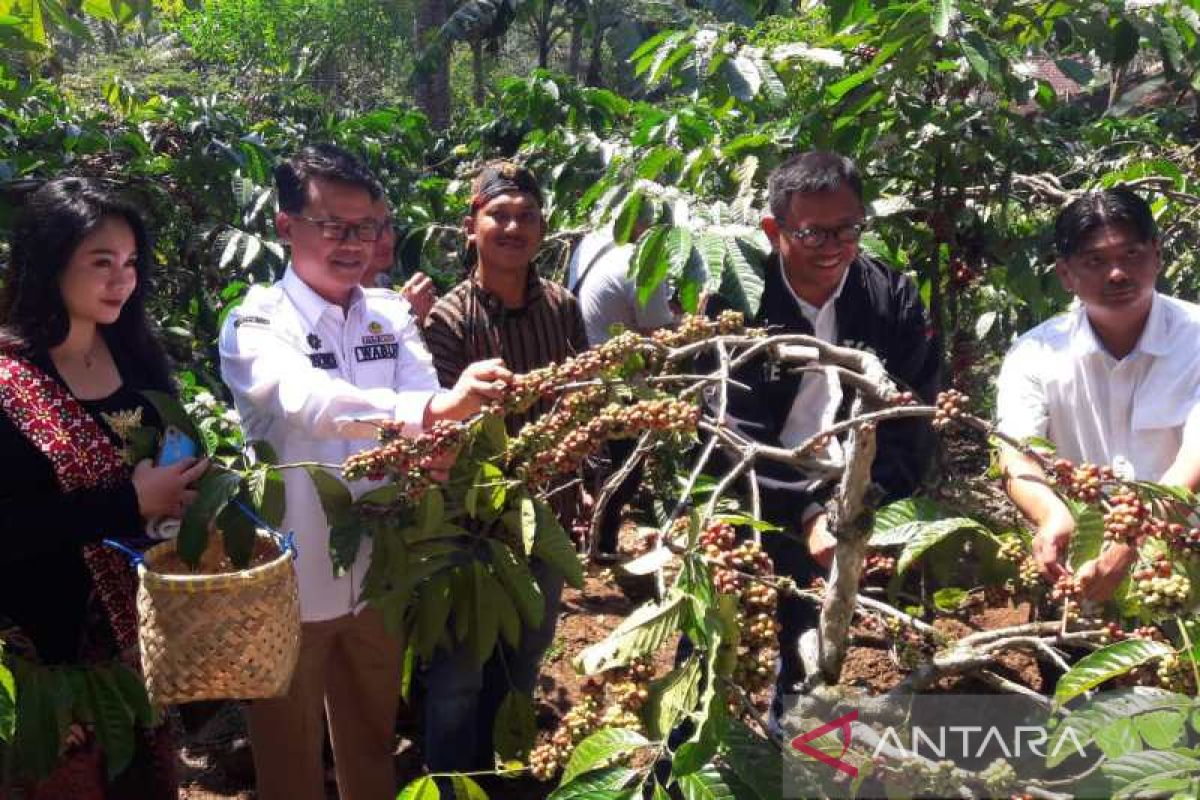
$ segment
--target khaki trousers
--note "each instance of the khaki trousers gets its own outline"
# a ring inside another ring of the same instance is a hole
[[[288,695],[278,698],[250,702],[247,715],[256,772],[258,797],[262,800],[326,800],[322,760],[323,715],[327,713],[339,793],[342,800],[392,800],[397,793],[393,761],[394,731],[402,674],[403,644],[385,630],[380,613],[371,608],[330,620],[302,624],[300,656]]]

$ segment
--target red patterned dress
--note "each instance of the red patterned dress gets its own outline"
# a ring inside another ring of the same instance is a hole
[[[142,529],[136,495],[118,437],[109,423],[121,420],[157,424],[152,407],[127,383],[107,399],[80,402],[69,391],[47,358],[28,360],[0,353],[0,533],[0,634],[8,650],[46,665],[102,663],[118,659],[137,667],[135,573],[122,556],[100,544],[102,538],[135,539]],[[21,785],[11,796],[44,800],[150,799],[176,796],[173,753],[164,725],[155,731],[140,731],[132,765],[110,782],[106,780],[102,753],[92,737],[65,753],[58,769],[46,779]]]

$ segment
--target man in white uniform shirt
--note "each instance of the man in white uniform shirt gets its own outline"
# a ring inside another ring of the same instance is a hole
[[[233,395],[247,439],[269,441],[282,462],[342,463],[348,456],[376,445],[377,421],[398,421],[413,436],[438,419],[461,419],[477,411],[485,398],[496,395],[510,377],[497,360],[470,365],[453,388],[443,392],[407,303],[392,291],[359,287],[382,228],[374,204],[381,196],[376,179],[348,153],[330,145],[304,148],[276,170],[280,210],[275,221],[280,237],[290,243],[292,259],[284,278],[272,286],[254,287],[226,320],[219,339],[222,374]],[[250,703],[248,714],[259,796],[265,800],[325,799],[321,721],[327,711],[340,794],[345,800],[372,800],[394,796],[393,732],[401,679],[402,643],[385,631],[378,611],[361,608],[358,600],[370,553],[370,539],[364,539],[353,565],[336,575],[329,554],[329,526],[310,477],[302,470],[284,471],[286,502],[285,528],[295,532],[302,621],[301,656],[287,696]],[[356,495],[372,487],[364,481],[349,486]]]
[[[1056,269],[1065,288],[1077,297],[1077,306],[1022,335],[1006,356],[998,382],[998,429],[1017,439],[1046,438],[1055,445],[1057,455],[1070,461],[1112,466],[1120,477],[1195,488],[1200,480],[1200,307],[1156,293],[1155,280],[1161,268],[1161,252],[1150,207],[1129,189],[1117,188],[1084,195],[1063,209],[1055,223]],[[1000,456],[1010,497],[1035,527],[1034,554],[1045,578],[1051,582],[1071,573],[1065,558],[1075,525],[1069,510],[1046,483],[1038,464],[1013,448],[1004,447]],[[1136,558],[1134,546],[1110,542],[1097,558],[1081,566],[1077,575],[1084,597],[1101,601],[1111,596]]]

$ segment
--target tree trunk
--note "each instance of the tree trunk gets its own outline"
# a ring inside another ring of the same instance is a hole
[[[450,115],[449,53],[446,49],[430,46],[435,40],[441,27],[448,18],[448,0],[422,0],[419,6],[416,21],[416,39],[426,51],[423,64],[418,65],[415,80],[415,100],[428,117],[433,128],[439,130],[449,127]]]
[[[580,70],[583,44],[584,30],[587,20],[581,16],[575,16],[572,22],[567,71],[572,78],[578,80],[580,76]]]
[[[473,99],[476,107],[481,107],[485,99],[485,83],[483,53],[483,40],[474,40],[471,42],[472,58],[473,92]]]
[[[554,8],[554,0],[543,0],[536,26],[536,32],[538,52],[538,68],[547,69],[549,65],[549,54],[552,42],[553,24],[552,16]]]
[[[604,40],[604,32],[600,25],[593,22],[590,55],[585,82],[591,86],[601,86],[602,53]]]

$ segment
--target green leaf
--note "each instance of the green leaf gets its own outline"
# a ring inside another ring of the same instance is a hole
[[[473,573],[473,587],[471,591],[470,614],[467,641],[473,652],[477,665],[481,668],[494,651],[499,633],[499,618],[498,609],[493,598],[493,590],[500,590],[495,581],[481,562],[476,561],[472,563]]]
[[[862,20],[871,13],[871,5],[870,0],[830,0],[827,4],[829,10],[830,32],[837,33]]]
[[[440,800],[440,793],[434,778],[428,775],[421,777],[410,783],[401,791],[395,800]]]
[[[764,280],[760,256],[753,244],[740,237],[726,238],[726,268],[721,272],[720,295],[730,303],[732,308],[742,311],[751,318],[757,314],[761,302]]]
[[[451,780],[456,800],[489,800],[488,796],[479,784],[466,775],[455,774],[451,776]]]
[[[969,31],[960,40],[960,45],[967,61],[971,68],[985,81],[990,78],[992,65],[990,56],[991,47],[977,31]]]
[[[613,222],[612,229],[614,241],[619,245],[629,243],[633,238],[633,233],[636,227],[644,200],[644,196],[640,191],[634,190],[627,195],[623,201]]]
[[[730,719],[725,721],[718,736],[719,748],[724,760],[739,779],[750,787],[758,797],[762,799],[779,797],[782,792],[783,761],[780,753],[771,742],[753,732],[740,720]]]
[[[124,702],[132,713],[135,721],[139,725],[146,728],[154,727],[159,722],[157,710],[151,703],[142,677],[133,670],[121,663],[114,663],[110,670],[114,683]]]
[[[635,251],[630,261],[630,275],[639,291],[639,297],[644,286],[657,287],[667,276],[670,264],[666,252],[666,245],[671,226],[665,225],[654,225],[644,232],[637,242]]]
[[[951,518],[953,514],[928,498],[918,497],[894,502],[881,509],[875,516],[872,534],[869,544],[872,547],[884,547],[908,544],[917,529],[909,524],[913,523],[930,522]]]
[[[575,660],[576,667],[586,674],[591,675],[613,667],[626,665],[634,658],[654,652],[677,632],[685,609],[686,597],[676,594],[663,604],[647,603],[637,609],[603,640],[586,648]]]
[[[968,591],[960,588],[952,587],[947,587],[936,591],[933,595],[934,604],[939,610],[949,613],[955,612],[961,608],[970,595]]]
[[[10,741],[14,732],[16,720],[16,693],[15,684],[12,673],[4,663],[0,660],[0,742]]]
[[[650,684],[649,697],[642,711],[643,719],[651,736],[662,739],[667,737],[681,719],[690,714],[698,704],[703,673],[699,657],[693,654],[683,665]]]
[[[565,786],[581,774],[606,766],[609,762],[627,755],[651,744],[643,735],[631,729],[603,728],[585,739],[576,746],[565,768],[561,782]]]
[[[242,509],[232,503],[225,506],[216,517],[217,529],[221,532],[225,552],[234,566],[239,569],[245,569],[249,564],[253,554],[257,531],[256,525]],[[248,493],[244,484],[239,491],[242,503],[249,503]]]
[[[623,789],[638,773],[634,770],[622,767],[611,767],[586,773],[571,782],[562,781],[559,787],[548,796],[547,800],[631,800],[638,795],[638,788]]]
[[[133,718],[108,670],[90,669],[85,672],[89,706],[97,741],[103,754],[109,780],[121,773],[131,762],[134,754],[135,744],[133,729]]]
[[[329,551],[334,576],[339,577],[345,574],[356,562],[364,533],[364,526],[359,521],[349,521],[331,527],[329,537]]]
[[[545,601],[540,588],[528,566],[527,562],[518,556],[503,542],[489,538],[487,543],[492,555],[492,563],[499,581],[510,596],[526,626],[532,629],[539,628],[544,619],[545,609]]]
[[[177,551],[182,560],[192,568],[196,567],[207,546],[210,525],[238,492],[242,483],[242,477],[235,473],[210,468],[196,483],[197,498],[188,507],[181,522],[180,530],[176,543]]]
[[[1075,521],[1076,529],[1070,541],[1068,552],[1068,562],[1072,569],[1076,570],[1085,563],[1098,557],[1104,542],[1104,526],[1103,515],[1099,509],[1086,504],[1073,502],[1068,504]]]
[[[286,509],[285,490],[281,470],[263,463],[253,469],[247,479],[250,503],[260,517],[270,525],[277,527],[282,525]]]
[[[976,531],[988,533],[987,529],[975,520],[964,517],[954,517],[931,522],[920,522],[910,523],[911,530],[906,531],[908,539],[897,561],[896,574],[901,576],[925,553],[931,548],[955,534],[966,531]]]
[[[950,23],[954,13],[955,9],[953,0],[933,0],[933,6],[931,18],[931,28],[934,35],[943,38],[947,37],[950,31]]]
[[[638,304],[644,307],[667,275],[677,278],[682,276],[692,255],[692,234],[688,229],[681,227],[672,227],[668,233],[665,244],[665,249],[668,267],[668,271],[656,282],[638,283]]]
[[[730,787],[726,779],[714,765],[708,765],[701,769],[678,777],[678,785],[685,800],[739,800]]]
[[[349,522],[353,519],[352,510],[353,499],[349,490],[339,479],[323,468],[314,466],[305,466],[316,490],[328,523],[331,527]]]
[[[532,498],[524,494],[520,499],[519,507],[520,534],[525,556],[532,554],[536,540],[537,528],[537,510]]]
[[[1094,741],[1106,757],[1114,759],[1133,753],[1141,752],[1144,748],[1131,719],[1122,719],[1097,732]]]
[[[1054,768],[1075,753],[1077,747],[1085,747],[1091,743],[1098,732],[1119,721],[1133,717],[1139,714],[1160,709],[1175,709],[1186,710],[1192,706],[1191,698],[1151,687],[1135,687],[1130,689],[1102,693],[1097,698],[1074,710],[1052,731],[1045,749],[1047,753],[1046,768]]]
[[[177,398],[163,392],[148,390],[142,390],[141,394],[154,407],[164,426],[173,426],[193,440],[199,447],[203,447],[205,442],[193,421]]]
[[[1149,747],[1156,750],[1167,750],[1180,744],[1186,728],[1186,713],[1168,710],[1162,710],[1143,714],[1134,719],[1135,729]]]
[[[1149,661],[1163,657],[1173,652],[1169,646],[1160,642],[1142,639],[1127,639],[1107,646],[1086,656],[1071,667],[1069,671],[1060,678],[1055,690],[1054,701],[1060,705],[1113,678],[1124,674]]]
[[[72,704],[70,689],[60,672],[22,661],[15,661],[12,666],[16,687],[16,725],[13,748],[16,760],[32,777],[38,778],[47,776],[58,763],[59,747],[65,733],[68,720],[67,714]]]
[[[583,568],[571,540],[552,510],[544,501],[534,500],[537,517],[537,537],[533,551],[533,556],[539,558],[561,575],[568,584],[576,588],[583,588],[584,582]]]
[[[537,726],[536,715],[532,699],[525,693],[510,689],[499,707],[493,725],[493,741],[496,754],[503,760],[524,759],[534,746],[537,734]]]
[[[414,631],[414,646],[422,659],[428,661],[444,631],[450,614],[452,605],[450,579],[445,573],[434,576],[421,586],[416,611]]]
[[[445,520],[445,508],[443,495],[440,489],[435,487],[427,490],[422,497],[417,509],[417,523],[420,533],[424,536],[428,536],[437,532]]]
[[[1142,782],[1165,778],[1185,776],[1194,776],[1200,772],[1200,761],[1193,752],[1182,750],[1148,751],[1134,753],[1105,763],[1101,768],[1102,773],[1113,781],[1116,798],[1130,796],[1129,791]]]

